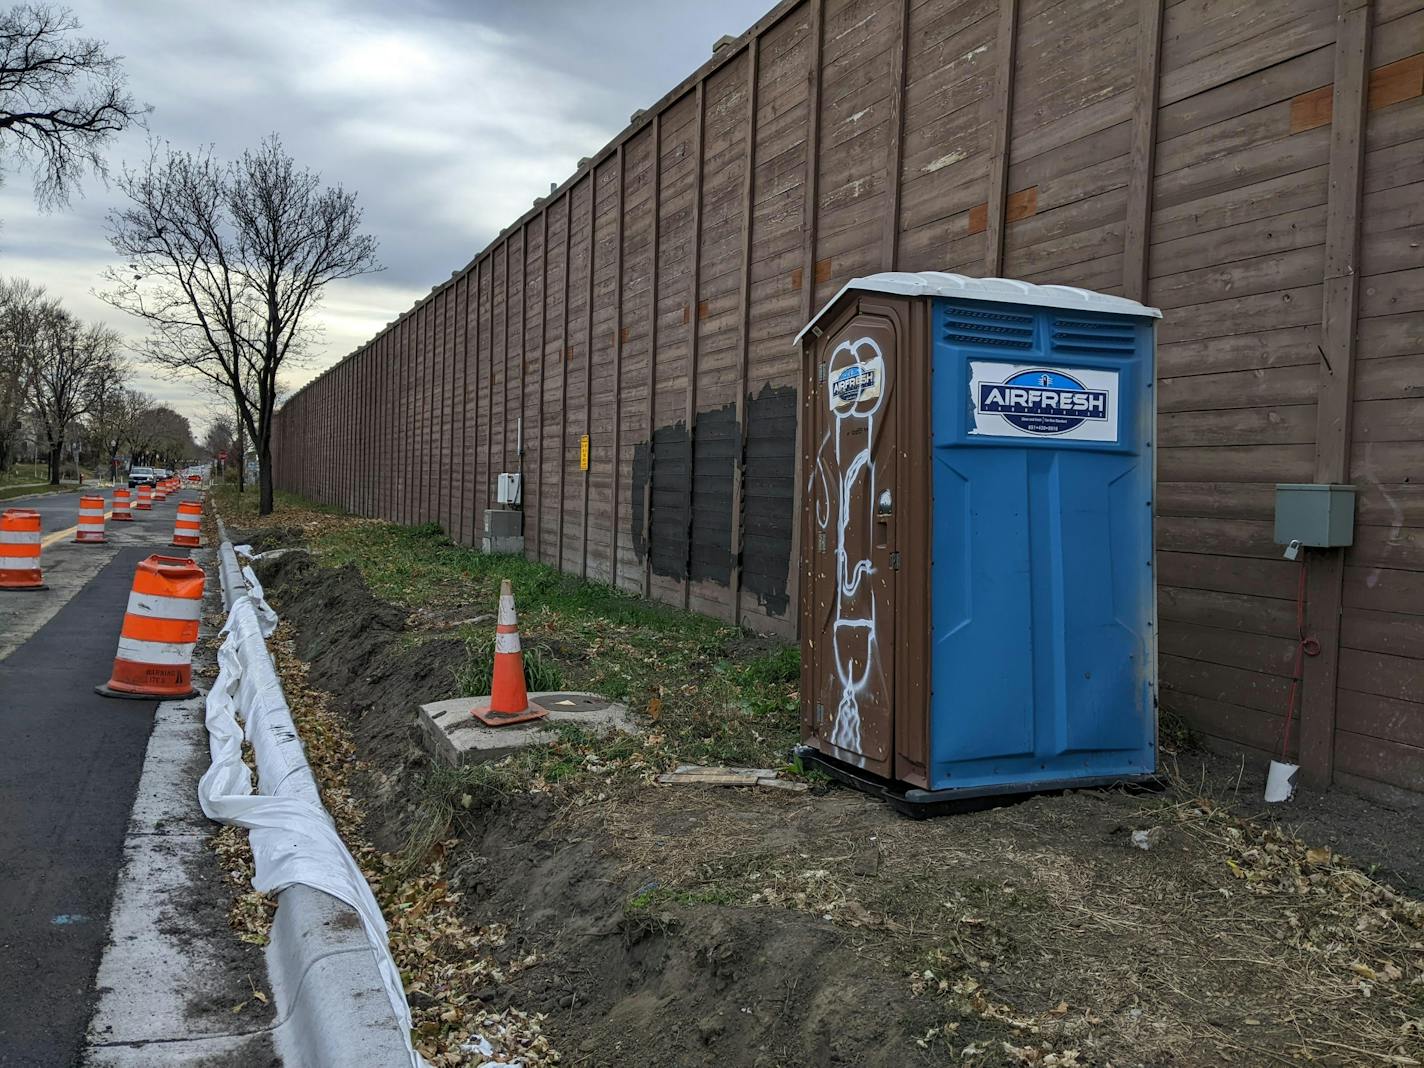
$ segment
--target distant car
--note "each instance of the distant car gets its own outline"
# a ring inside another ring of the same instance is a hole
[[[160,476],[154,469],[149,467],[135,467],[130,469],[128,477],[128,485],[131,489],[141,485],[154,486]]]

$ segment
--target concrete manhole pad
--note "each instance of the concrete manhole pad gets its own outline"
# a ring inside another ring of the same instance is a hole
[[[540,720],[496,727],[485,726],[473,716],[473,709],[489,703],[488,696],[460,698],[420,705],[418,721],[423,746],[435,759],[452,766],[498,760],[522,748],[557,740],[557,725],[574,725],[595,733],[639,733],[625,706],[592,693],[571,691],[529,693],[530,701],[548,710],[548,716]]]

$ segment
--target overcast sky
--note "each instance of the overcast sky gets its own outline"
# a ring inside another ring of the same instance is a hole
[[[124,136],[109,153],[115,171],[146,156],[148,136],[187,149],[211,143],[227,159],[275,131],[298,162],[359,193],[367,230],[379,239],[383,273],[333,286],[318,315],[326,334],[314,360],[286,377],[297,386],[344,356],[476,253],[498,232],[624,127],[632,111],[652,103],[708,58],[719,35],[739,34],[771,7],[773,0],[611,0],[427,0],[206,3],[181,0],[77,0],[69,5],[83,24],[83,34],[104,40],[123,60],[134,96],[152,107],[147,130]],[[25,276],[42,283],[82,317],[105,321],[132,338],[142,333],[137,323],[97,300],[101,271],[115,262],[106,240],[105,216],[118,202],[117,191],[89,178],[70,208],[43,214],[34,207],[30,174],[8,171],[0,188],[0,274]],[[141,373],[138,386],[188,415],[199,434],[215,409],[193,386],[163,374]]]

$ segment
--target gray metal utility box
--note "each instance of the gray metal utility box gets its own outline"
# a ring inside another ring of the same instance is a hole
[[[1285,546],[1295,542],[1308,547],[1336,547],[1353,545],[1355,487],[1351,485],[1313,484],[1276,484],[1274,541]]]

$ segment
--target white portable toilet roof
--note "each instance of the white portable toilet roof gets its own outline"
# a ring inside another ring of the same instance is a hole
[[[978,278],[945,272],[926,271],[922,272],[884,272],[852,279],[829,301],[824,305],[795,338],[797,344],[848,291],[876,292],[908,296],[932,296],[955,297],[993,302],[1161,318],[1160,310],[1129,299],[1078,288],[1055,285],[1040,285],[1002,278]]]

